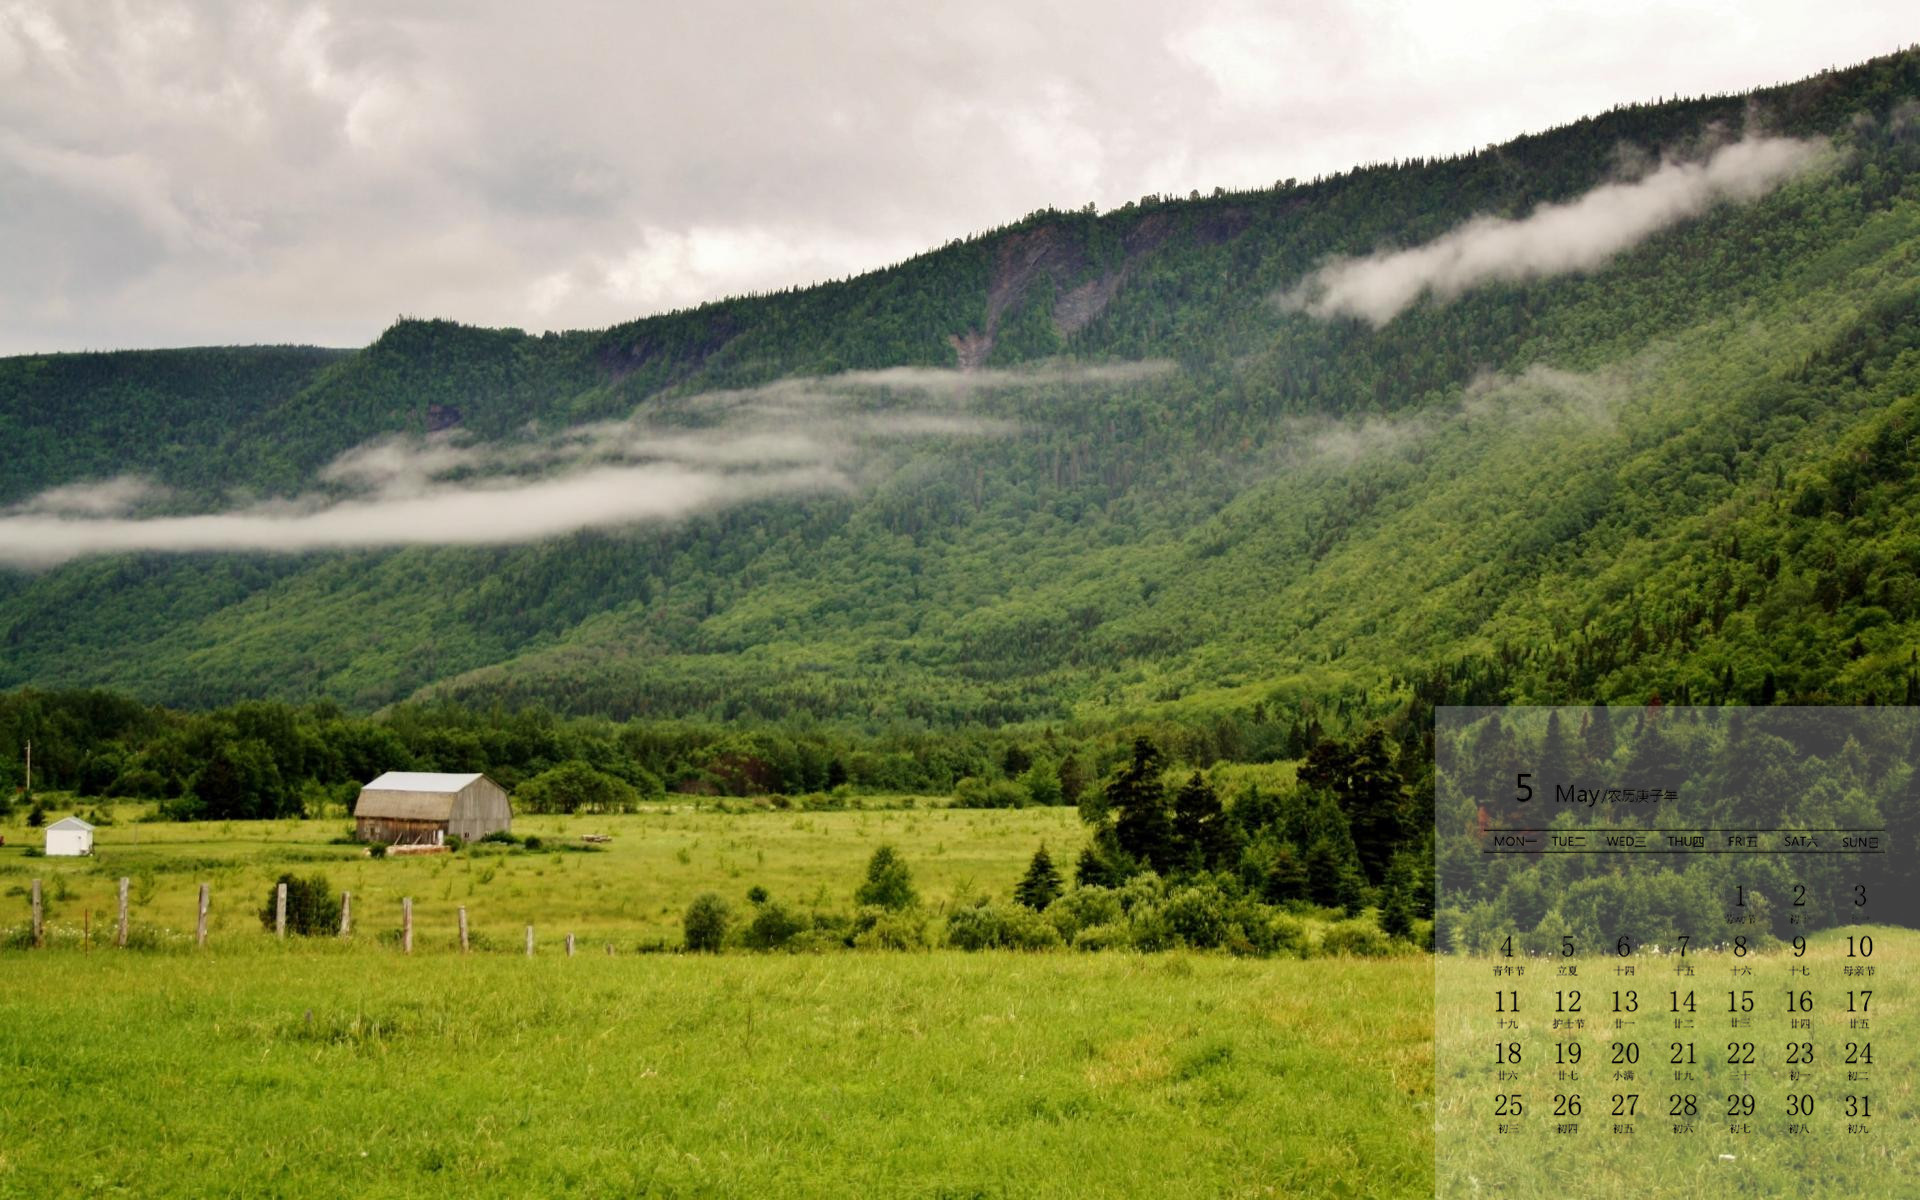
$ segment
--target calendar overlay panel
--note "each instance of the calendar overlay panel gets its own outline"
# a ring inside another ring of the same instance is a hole
[[[1450,1198],[1557,1193],[1592,1197],[1920,1195],[1920,1134],[1916,1134],[1914,961],[1919,952],[1920,710],[1901,708],[1714,708],[1653,705],[1646,707],[1437,708],[1435,720],[1435,1069],[1436,1195]]]

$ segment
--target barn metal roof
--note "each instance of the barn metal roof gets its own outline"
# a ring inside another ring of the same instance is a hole
[[[364,786],[363,790],[434,793],[457,793],[483,776],[479,773],[464,774],[424,772],[388,771]]]
[[[379,817],[391,821],[445,821],[453,818],[453,798],[477,779],[486,779],[485,775],[449,775],[434,771],[389,771],[360,790],[360,801],[352,807],[354,817]]]

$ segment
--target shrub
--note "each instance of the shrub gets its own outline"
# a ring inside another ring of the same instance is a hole
[[[1080,931],[1093,926],[1122,922],[1123,913],[1119,900],[1112,889],[1094,886],[1076,888],[1063,894],[1046,909],[1045,916],[1065,941],[1071,944]]]
[[[924,921],[908,912],[871,906],[863,908],[856,916],[853,946],[862,949],[906,950],[920,948],[925,945]]]
[[[1374,925],[1363,920],[1349,920],[1337,923],[1328,928],[1321,938],[1321,952],[1326,955],[1340,955],[1362,957],[1382,957],[1390,955],[1393,949],[1391,939]]]
[[[686,949],[691,952],[718,952],[723,945],[730,920],[730,910],[725,901],[715,893],[708,892],[696,897],[689,906],[684,917],[684,932]]]
[[[1058,949],[1064,945],[1064,940],[1056,929],[1040,914],[1019,905],[1007,910],[1003,915],[1003,944],[1007,949],[1030,951]]]
[[[276,925],[277,890],[279,883],[287,886],[287,931],[303,936],[321,936],[337,932],[341,902],[339,894],[332,891],[325,875],[315,874],[302,879],[289,873],[280,875],[275,886],[268,889],[265,904],[259,915],[263,928],[271,932]]]
[[[896,910],[911,907],[917,902],[917,895],[912,884],[910,870],[890,844],[883,844],[876,849],[868,864],[865,881],[858,887],[854,896],[856,904]]]
[[[967,951],[978,951],[994,947],[1000,943],[1002,923],[996,910],[990,904],[960,908],[947,916],[945,936],[946,943],[951,947]]]
[[[521,839],[509,831],[503,830],[495,830],[484,835],[479,840],[483,843],[518,845]]]
[[[464,840],[457,835],[449,834],[444,841],[445,846],[450,853],[458,852],[464,848],[465,844]]]
[[[1135,903],[1127,913],[1127,923],[1130,943],[1136,949],[1149,952],[1165,950],[1177,945],[1177,940],[1159,902],[1143,900]]]
[[[1169,896],[1160,911],[1170,935],[1187,946],[1204,949],[1220,947],[1226,943],[1229,927],[1236,923],[1235,905],[1212,883],[1180,889]]]
[[[537,851],[543,848],[544,843],[541,838],[536,835],[528,835],[522,841],[522,846],[529,851]]]
[[[747,891],[747,898],[749,902],[757,905],[765,903],[769,898],[769,894],[766,888],[760,885],[754,885]]]
[[[387,843],[376,842],[369,845],[368,850],[369,856],[376,859],[386,858],[388,847]]]
[[[952,802],[953,807],[975,809],[1025,808],[1030,802],[1029,792],[1017,783],[1007,780],[990,781],[970,776],[960,780],[956,787]]]
[[[1312,948],[1307,926],[1298,919],[1287,914],[1269,911],[1265,919],[1263,933],[1248,930],[1249,937],[1263,953],[1304,959],[1310,956]]]
[[[814,928],[801,931],[786,942],[783,948],[790,953],[821,953],[829,951],[846,949],[846,944],[843,936],[833,931]]]
[[[1079,931],[1072,940],[1073,949],[1081,951],[1099,951],[1129,948],[1132,944],[1127,927],[1119,922],[1090,926]]]
[[[808,928],[804,918],[776,902],[759,902],[752,917],[742,931],[740,942],[751,949],[766,950],[782,948]]]

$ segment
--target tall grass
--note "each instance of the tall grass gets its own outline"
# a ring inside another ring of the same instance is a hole
[[[203,955],[9,954],[0,997],[0,1195],[553,1195],[1014,1196],[1429,1195],[1432,1189],[1430,963],[1422,958],[1366,962],[1249,961],[1207,956],[961,954],[697,957],[417,957],[254,938]]]

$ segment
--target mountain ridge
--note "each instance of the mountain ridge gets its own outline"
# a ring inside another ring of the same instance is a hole
[[[0,685],[106,685],[175,704],[324,696],[362,709],[437,694],[627,715],[954,725],[1343,704],[1362,710],[1422,698],[1759,697],[1887,699],[1912,689],[1913,599],[1887,581],[1908,560],[1913,496],[1889,447],[1853,482],[1834,445],[1893,446],[1914,383],[1911,251],[1920,230],[1914,123],[1920,56],[1909,50],[1843,71],[1737,96],[1621,108],[1484,152],[1369,168],[1278,189],[1131,205],[1107,214],[1050,211],[850,280],[722,301],[594,331],[539,335],[406,319],[361,350],[176,351],[177,361],[101,356],[122,379],[105,387],[88,355],[0,359],[0,437],[31,450],[0,485],[0,505],[132,469],[169,489],[144,515],[217,511],[239,496],[308,498],[325,466],[379,439],[445,437],[511,447],[637,413],[664,431],[725,432],[701,398],[896,368],[974,368],[964,417],[1020,431],[856,444],[843,495],[761,500],[677,520],[517,546],[87,557],[46,571],[0,570]],[[1842,156],[1825,171],[1656,232],[1596,271],[1490,284],[1417,304],[1382,326],[1292,312],[1272,299],[1331,259],[1426,243],[1474,218],[1518,220],[1621,177],[1622,144],[1666,158],[1724,143],[1737,123],[1834,140]],[[1623,379],[1610,410],[1668,431],[1643,445],[1602,424],[1565,428],[1519,419]],[[1620,562],[1592,594],[1506,569],[1604,549]],[[1681,562],[1694,592],[1746,576],[1751,593],[1729,613],[1668,590],[1653,571]],[[1174,362],[1171,373],[1123,383],[1074,384],[1077,363]],[[922,417],[928,393],[882,388],[847,411]],[[1685,487],[1671,504],[1639,501],[1621,476],[1653,465]],[[1533,469],[1545,453],[1596,464],[1586,493]],[[1794,633],[1777,594],[1801,575],[1816,616]],[[1732,526],[1746,533],[1739,557],[1701,555]],[[1755,541],[1778,544],[1771,579],[1747,555]],[[1503,474],[1526,482],[1509,504],[1487,505]],[[1033,385],[1018,369],[1048,362],[1059,381]]]

